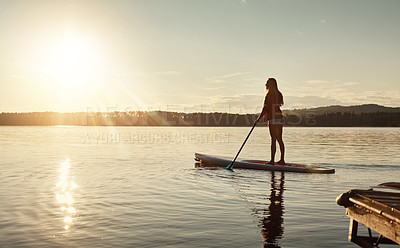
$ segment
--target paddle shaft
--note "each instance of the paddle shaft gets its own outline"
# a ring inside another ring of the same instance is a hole
[[[227,169],[232,169],[235,162],[237,158],[244,146],[251,134],[257,123],[257,121],[255,121],[249,133],[243,143],[238,152],[233,160],[226,168]]]

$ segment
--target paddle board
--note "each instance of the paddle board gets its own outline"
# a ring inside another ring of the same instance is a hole
[[[330,174],[335,173],[335,169],[326,168],[318,166],[289,163],[282,165],[276,163],[273,165],[267,164],[266,165],[267,161],[259,160],[249,160],[237,159],[234,164],[234,168],[247,169],[263,170],[276,171],[299,172],[304,173],[317,173]],[[195,153],[195,160],[200,162],[200,166],[209,167],[226,167],[232,162],[232,158],[219,156],[208,155],[199,153]]]

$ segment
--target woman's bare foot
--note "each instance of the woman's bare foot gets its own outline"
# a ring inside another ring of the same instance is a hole
[[[277,164],[284,165],[286,165],[285,161],[281,159],[281,160],[277,162]]]
[[[270,161],[265,164],[274,165],[275,163],[275,162],[271,160],[272,161]]]

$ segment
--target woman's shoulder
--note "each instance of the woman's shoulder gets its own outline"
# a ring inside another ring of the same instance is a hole
[[[265,96],[264,101],[266,102],[270,100],[271,98],[270,93],[267,93]]]
[[[267,98],[268,97],[269,98],[274,96],[273,92],[267,92],[266,96],[264,97]]]
[[[265,99],[271,99],[276,98],[276,95],[272,92],[268,92],[265,97]]]

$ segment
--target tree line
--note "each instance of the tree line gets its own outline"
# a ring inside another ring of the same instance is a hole
[[[221,113],[217,112],[213,113],[185,113],[161,111],[136,111],[122,112],[117,111],[113,112],[81,112],[69,113],[47,112],[11,113],[0,113],[0,125],[23,126],[39,126],[62,125],[89,126],[252,126],[258,115],[259,114],[243,114]],[[358,113],[341,112],[316,114],[314,111],[297,111],[284,112],[286,126],[323,127],[400,127],[400,112],[386,112]],[[258,124],[263,126],[263,123]]]

